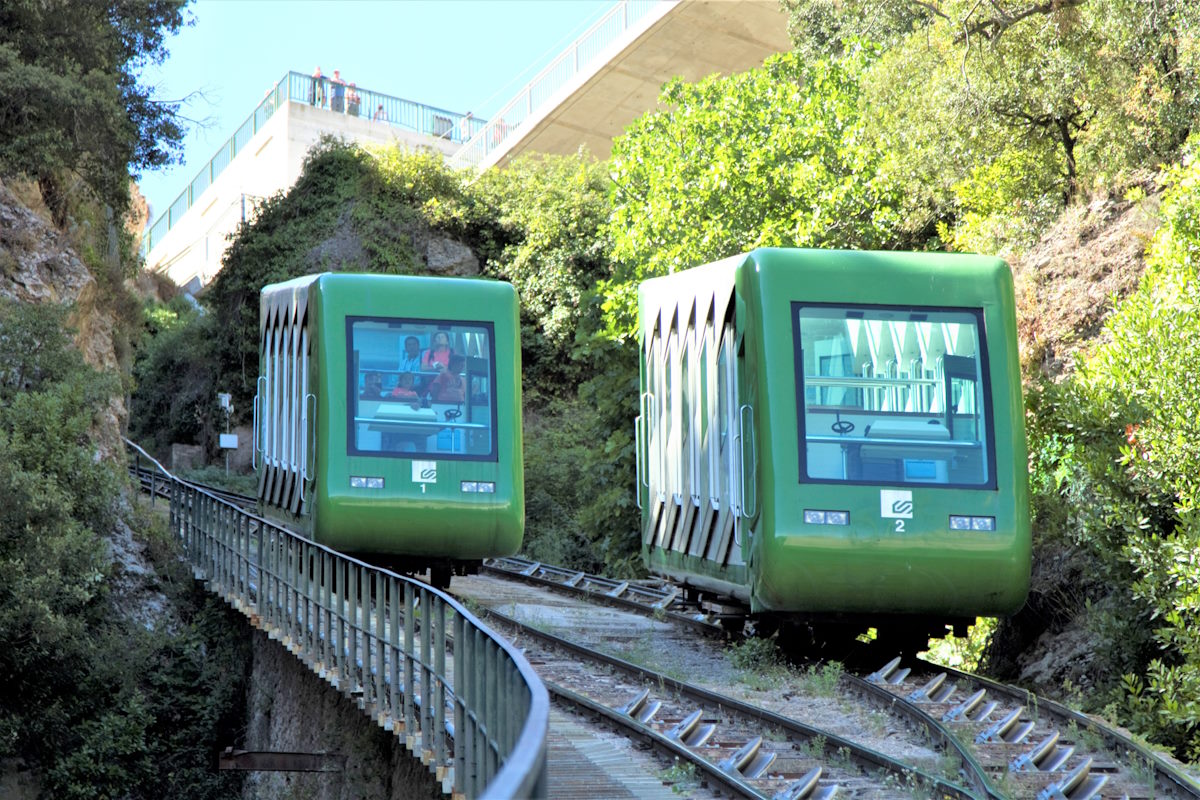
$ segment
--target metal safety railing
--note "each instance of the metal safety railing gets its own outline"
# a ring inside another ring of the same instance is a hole
[[[265,95],[259,104],[188,185],[146,231],[141,244],[142,255],[146,256],[184,215],[282,105],[290,101],[325,109],[330,113],[361,118],[376,123],[456,142],[465,142],[487,121],[455,112],[347,84],[335,84],[328,75],[318,79],[296,71],[288,71]]]
[[[506,141],[530,118],[541,111],[548,103],[556,101],[559,90],[579,75],[610,59],[609,47],[654,10],[677,5],[680,0],[619,0],[610,10],[539,72],[518,94],[486,123],[478,123],[469,141],[453,155],[449,163],[458,167],[481,164],[491,153],[503,148]]]
[[[493,798],[546,797],[546,742],[549,708],[548,693],[524,656],[452,598],[422,583],[371,566],[310,541],[170,473],[138,446],[126,440],[139,465],[151,463],[156,477],[149,482],[152,497],[170,494],[170,531],[180,542],[197,578],[341,692],[384,728],[395,733],[455,796]]]

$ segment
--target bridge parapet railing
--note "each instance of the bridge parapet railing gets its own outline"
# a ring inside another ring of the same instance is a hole
[[[508,103],[488,121],[472,127],[475,133],[454,155],[450,162],[456,167],[477,166],[484,162],[490,154],[505,147],[505,143],[530,118],[540,113],[547,104],[556,98],[559,91],[581,73],[592,69],[597,62],[611,57],[607,49],[654,10],[678,4],[679,0],[619,0],[615,5],[547,65]]]
[[[150,463],[154,480],[142,484],[158,495],[170,494],[170,532],[179,539],[196,577],[351,700],[386,730],[393,731],[454,795],[471,798],[546,797],[546,741],[549,707],[547,691],[523,655],[449,596],[422,583],[364,563],[306,539],[174,475],[134,443],[126,441],[138,464]]]
[[[322,109],[329,113],[353,117],[435,138],[465,143],[486,121],[470,115],[451,111],[345,83],[336,85],[327,75],[318,79],[296,71],[289,71],[267,91],[257,106],[167,208],[167,212],[158,215],[143,237],[141,245],[142,256],[146,256],[183,216],[275,113],[289,101]]]

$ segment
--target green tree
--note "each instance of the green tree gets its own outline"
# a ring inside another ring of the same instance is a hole
[[[604,230],[610,211],[609,184],[606,167],[583,152],[574,155],[516,159],[503,170],[486,171],[470,188],[470,194],[486,207],[501,235],[493,237],[497,247],[485,248],[488,274],[513,282],[521,299],[523,366],[526,386],[536,393],[568,396],[596,368],[585,342],[601,325],[599,305],[588,300],[597,282],[611,276],[610,241]]]
[[[955,112],[949,122],[966,135],[982,126],[997,125],[1011,131],[1004,146],[984,149],[980,160],[1018,145],[1037,152],[1049,143],[1055,150],[1060,189],[1068,200],[1087,188],[1089,180],[1106,180],[1123,171],[1172,157],[1189,134],[1200,100],[1197,78],[1200,50],[1193,33],[1200,22],[1200,7],[1184,0],[1065,0],[1010,7],[962,0],[856,0],[837,4],[824,0],[787,0],[793,37],[803,53],[837,53],[847,40],[865,36],[883,43],[887,50],[916,50],[927,54],[918,85],[904,78],[905,91],[889,90],[896,76],[882,61],[866,80],[878,98],[922,105],[921,94],[934,93]]]
[[[175,0],[108,0],[76,4],[64,0],[13,0],[0,5],[0,175],[26,175],[36,180],[57,224],[64,225],[69,201],[65,179],[76,174],[103,202],[120,211],[128,205],[129,172],[166,164],[176,156],[183,131],[177,118],[178,104],[156,100],[151,89],[138,82],[141,68],[165,59],[164,39],[182,25],[184,4]]]
[[[762,68],[726,77],[712,76],[692,85],[676,79],[665,86],[659,101],[666,110],[641,117],[614,144],[611,168],[616,194],[610,232],[617,269],[614,280],[606,286],[615,329],[625,335],[632,331],[632,292],[637,281],[763,246],[882,248],[906,243],[898,234],[896,207],[899,199],[888,177],[880,172],[883,154],[865,142],[858,79],[873,53],[858,49],[844,59],[805,64],[794,53],[771,57]]]

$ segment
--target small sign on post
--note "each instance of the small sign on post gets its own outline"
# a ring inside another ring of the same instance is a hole
[[[230,420],[233,410],[232,393],[222,393],[217,394],[219,405],[225,416],[225,425],[227,432],[230,426]],[[221,433],[219,436],[219,444],[221,449],[227,450],[236,450],[238,447],[238,435],[230,433]],[[226,451],[225,462],[225,470],[227,477],[229,473],[229,455]]]

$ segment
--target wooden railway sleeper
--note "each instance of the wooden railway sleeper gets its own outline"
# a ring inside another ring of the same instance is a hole
[[[1034,728],[1034,722],[1019,720],[1026,709],[1022,706],[1018,706],[976,737],[976,743],[998,743],[1017,744],[1024,740]]]
[[[1070,773],[1060,781],[1051,784],[1038,793],[1037,800],[1090,800],[1098,796],[1102,787],[1107,783],[1108,775],[1092,775],[1090,772],[1093,761],[1089,756]]]
[[[1030,751],[1020,756],[1010,764],[1009,769],[1014,772],[1029,771],[1055,772],[1063,768],[1066,763],[1074,753],[1074,748],[1069,746],[1063,746],[1058,743],[1060,736],[1059,731],[1054,731]]]
[[[701,724],[703,710],[697,709],[678,723],[665,734],[667,738],[681,742],[689,747],[696,748],[700,747],[710,739],[716,730],[716,725],[709,723]]]
[[[977,723],[983,723],[998,706],[998,702],[992,701],[984,702],[987,694],[987,689],[979,689],[961,703],[945,713],[942,718],[942,722],[965,721]]]
[[[748,741],[732,754],[718,764],[722,770],[731,773],[736,772],[749,779],[755,779],[763,774],[776,758],[776,753],[761,750],[762,737],[758,736]]]
[[[901,683],[906,679],[910,672],[910,668],[900,668],[901,657],[897,656],[875,672],[867,676],[866,680],[872,683],[890,685],[897,685]]]
[[[907,698],[910,702],[921,703],[940,703],[947,702],[954,693],[956,686],[953,682],[946,684],[946,673],[938,673],[926,685],[910,693]]]
[[[772,800],[832,800],[836,795],[840,787],[836,784],[822,787],[818,784],[822,773],[822,768],[818,766],[811,770],[798,780],[774,795]]]

